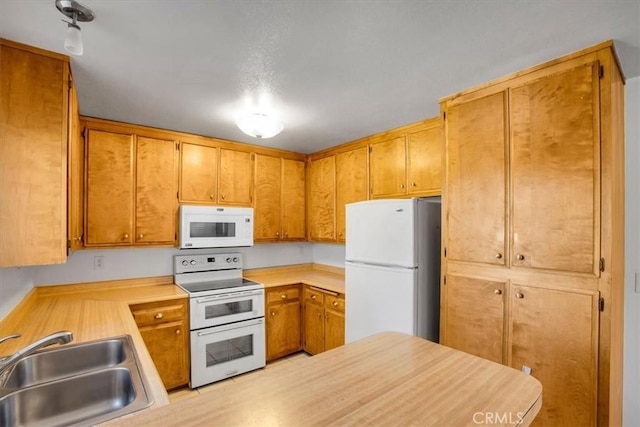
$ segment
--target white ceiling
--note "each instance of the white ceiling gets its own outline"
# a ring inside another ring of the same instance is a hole
[[[80,0],[97,14],[96,21],[81,24],[85,54],[71,59],[78,92],[81,114],[308,153],[439,114],[438,98],[518,70],[613,38],[627,79],[640,75],[640,0],[454,0],[446,1],[304,0],[274,1],[242,0]],[[66,26],[52,0],[0,0],[0,37],[63,53]],[[262,103],[273,109],[285,125],[285,130],[273,139],[256,140],[241,133],[234,124],[235,117],[249,104]]]

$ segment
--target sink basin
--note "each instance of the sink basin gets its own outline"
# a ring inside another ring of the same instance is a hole
[[[58,348],[53,350],[36,353],[18,362],[4,383],[4,388],[22,388],[37,384],[87,372],[102,368],[112,367],[126,361],[125,347],[121,339],[110,339],[109,340],[93,342]]]
[[[4,383],[0,385],[0,426],[43,426],[94,425],[150,406],[153,402],[147,392],[147,386],[139,368],[131,337],[127,335],[104,340],[65,346],[36,353],[27,357],[14,366]]]

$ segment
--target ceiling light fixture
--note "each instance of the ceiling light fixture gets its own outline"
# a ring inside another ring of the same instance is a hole
[[[68,25],[67,36],[65,40],[64,47],[66,51],[73,55],[80,56],[83,54],[83,46],[81,34],[81,29],[77,22],[87,22],[92,21],[95,17],[95,13],[87,7],[73,0],[56,0],[55,5],[60,12],[73,20],[70,22],[63,20]]]
[[[253,112],[240,116],[236,121],[237,126],[247,135],[257,138],[270,138],[280,133],[284,127],[282,123],[266,114],[258,112]]]

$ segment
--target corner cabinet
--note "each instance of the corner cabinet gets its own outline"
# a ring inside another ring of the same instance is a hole
[[[176,238],[176,223],[177,201],[175,184],[176,180],[176,160],[177,146],[175,141],[157,139],[134,134],[121,133],[89,127],[85,131],[86,180],[85,191],[85,246],[89,246],[174,245]]]
[[[147,348],[166,389],[170,390],[188,384],[189,380],[189,349],[188,338],[189,334],[188,315],[188,298],[179,299],[139,304],[129,306]]]
[[[261,154],[256,154],[255,167],[254,240],[258,242],[289,241],[305,240],[305,161],[282,158]]]
[[[307,219],[308,241],[335,241],[336,237],[335,223],[336,217],[336,192],[335,155],[310,161],[308,169],[308,179],[307,183],[308,189]]]
[[[344,294],[342,294],[308,285],[305,284],[303,309],[304,315],[304,340],[303,349],[310,354],[317,354],[344,345],[345,341],[345,299]]]
[[[367,200],[368,198],[368,151],[366,146],[336,154],[336,236],[338,242],[346,242],[346,204]]]
[[[622,338],[624,173],[623,142],[623,83],[610,41],[442,100],[446,144],[445,179],[443,190],[443,266],[441,310],[441,343],[524,371],[542,381],[545,397],[536,425],[619,425],[621,421]]]
[[[0,92],[2,99],[0,114],[0,193],[2,197],[2,214],[0,218],[0,267],[53,264],[66,263],[67,248],[67,149],[77,135],[69,131],[69,119],[77,116],[77,103],[70,92],[73,88],[68,57],[6,40],[0,38]]]

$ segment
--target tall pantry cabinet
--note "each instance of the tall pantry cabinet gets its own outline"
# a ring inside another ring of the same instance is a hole
[[[533,375],[543,383],[544,400],[535,425],[621,425],[624,225],[623,79],[610,41],[441,100],[445,142],[445,182],[443,188],[443,267],[441,309],[441,343],[504,364]]]

